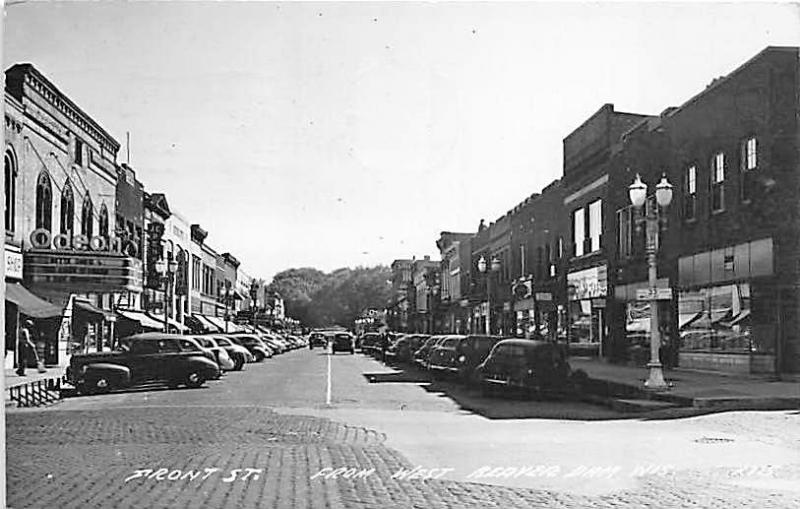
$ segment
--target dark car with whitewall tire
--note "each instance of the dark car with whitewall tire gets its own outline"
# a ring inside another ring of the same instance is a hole
[[[355,354],[355,338],[349,333],[336,333],[332,335],[331,342],[332,346],[331,351],[334,354],[339,351],[348,352],[351,354]]]
[[[564,394],[570,390],[570,369],[564,350],[561,346],[551,342],[523,339],[507,339],[499,342],[494,346],[486,359],[475,368],[485,395],[490,395],[495,392],[520,392],[532,398],[551,394]]]
[[[179,335],[159,333],[143,333],[121,339],[119,350],[86,354],[76,354],[71,357],[66,373],[67,382],[74,386],[78,393],[100,393],[133,386],[142,383],[156,381],[165,382],[171,386],[185,385],[191,388],[201,387],[207,380],[219,379],[220,371],[212,351],[204,349],[193,339]]]
[[[320,347],[324,348],[327,347],[327,340],[326,335],[322,332],[311,332],[308,339],[308,343],[309,349],[313,349],[316,347]]]

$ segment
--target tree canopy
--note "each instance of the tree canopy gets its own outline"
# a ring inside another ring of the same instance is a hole
[[[283,299],[287,315],[299,320],[306,325],[314,327],[321,327],[334,325],[351,326],[356,317],[365,310],[371,308],[381,309],[386,305],[391,295],[391,270],[385,266],[342,268],[327,274],[313,268],[294,268],[283,271],[275,275],[268,289],[279,293]]]

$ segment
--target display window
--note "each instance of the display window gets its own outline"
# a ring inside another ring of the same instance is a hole
[[[678,324],[681,351],[692,352],[712,351],[717,352],[755,352],[768,350],[768,342],[760,341],[753,336],[750,283],[740,283],[679,292]]]

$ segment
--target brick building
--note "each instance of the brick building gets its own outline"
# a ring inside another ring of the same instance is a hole
[[[467,297],[472,269],[470,265],[471,257],[471,240],[474,234],[470,233],[441,232],[436,244],[440,251],[441,263],[440,269],[441,279],[438,307],[436,313],[441,324],[441,332],[461,334],[468,331],[469,315],[469,301]]]

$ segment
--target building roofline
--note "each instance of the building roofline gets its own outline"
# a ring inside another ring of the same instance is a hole
[[[74,110],[79,115],[95,130],[106,139],[107,142],[111,144],[116,153],[122,145],[109,133],[92,117],[82,109],[55,85],[46,77],[31,63],[19,63],[12,66],[6,70],[6,74],[18,70],[24,75],[29,74],[39,81],[62,99],[66,105]]]
[[[665,116],[670,117],[678,113],[707,94],[713,91],[731,79],[757,60],[763,57],[765,54],[775,52],[787,52],[800,53],[800,47],[790,46],[768,46],[737,67],[732,71],[725,75],[715,79],[704,89],[689,99],[679,106],[673,109]]]

